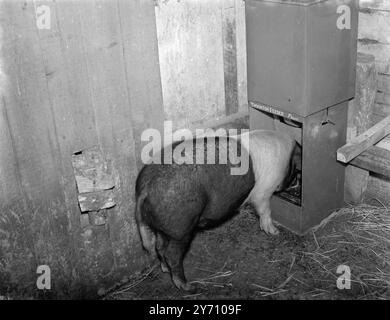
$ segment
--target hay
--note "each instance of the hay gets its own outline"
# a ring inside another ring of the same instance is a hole
[[[227,226],[211,231],[207,235],[206,242],[198,241],[191,254],[197,265],[188,266],[189,277],[200,292],[192,293],[184,293],[174,287],[169,276],[162,276],[158,263],[138,274],[131,275],[126,283],[122,283],[108,292],[106,299],[170,298],[175,299],[243,298],[266,299],[390,299],[390,214],[387,207],[363,206],[344,208],[333,214],[316,229],[302,237],[280,228],[281,234],[277,237],[269,237],[258,231],[257,218],[249,206],[244,206],[245,211]],[[348,265],[351,271],[351,290],[341,290],[337,288],[337,268],[341,265]],[[243,261],[236,261],[238,256]]]
[[[123,280],[122,279],[122,283],[116,284],[112,287],[105,291],[102,291],[100,294],[103,300],[115,298],[116,295],[119,295],[130,291],[139,285],[148,278],[153,276],[153,274],[159,265],[160,264],[156,263],[146,268],[146,269],[141,272],[137,273],[130,277]]]
[[[355,288],[355,296],[357,291],[362,299],[378,298],[389,299],[390,297],[389,287],[390,283],[390,214],[386,207],[377,207],[365,205],[341,209],[323,224],[312,234],[315,247],[312,251],[303,251],[301,252],[304,259],[313,261],[318,264],[319,268],[318,281],[329,281],[334,286],[334,281],[339,275],[334,272],[339,265],[345,265],[350,267],[351,271],[351,280],[352,284]]]
[[[199,284],[203,286],[207,286],[209,285],[213,286],[218,287],[232,286],[232,284],[228,282],[225,281],[221,282],[217,280],[229,277],[234,276],[234,272],[230,271],[222,271],[224,269],[225,265],[224,264],[221,271],[218,271],[214,272],[210,275],[207,276],[190,282],[192,284]]]

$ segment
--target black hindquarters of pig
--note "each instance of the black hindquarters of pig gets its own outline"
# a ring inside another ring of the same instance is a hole
[[[145,165],[137,177],[136,188],[136,219],[143,246],[149,253],[156,254],[160,261],[163,272],[170,272],[173,283],[179,288],[185,290],[193,289],[186,281],[183,266],[183,259],[196,232],[202,229],[216,226],[232,216],[248,196],[255,184],[255,178],[251,158],[238,140],[231,141],[229,137],[215,137],[215,146],[211,146],[204,138],[204,151],[205,163],[207,159],[207,146],[215,148],[215,164],[151,164]],[[238,150],[236,154],[242,159],[246,156],[249,162],[248,170],[242,175],[231,175],[231,169],[242,164],[237,164],[237,156],[232,158],[228,151],[228,162],[222,165],[219,156],[219,152],[222,147],[227,151],[231,142],[237,141],[237,147],[233,144]],[[188,142],[193,142],[193,158],[195,163],[196,151],[195,139]],[[179,143],[175,143],[172,147],[173,151]]]

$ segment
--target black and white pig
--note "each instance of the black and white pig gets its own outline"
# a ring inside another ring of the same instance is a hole
[[[300,146],[287,135],[277,131],[256,130],[232,137],[215,137],[215,144],[206,143],[207,139],[197,138],[188,142],[193,150],[194,163],[173,164],[146,164],[137,177],[136,186],[136,209],[135,216],[144,249],[159,258],[163,272],[170,272],[173,283],[180,289],[191,290],[191,286],[186,280],[183,267],[183,259],[190,244],[197,231],[216,226],[231,217],[244,202],[252,202],[260,218],[260,226],[266,233],[275,235],[279,233],[271,220],[270,199],[275,191],[280,191],[288,187],[294,179],[295,166],[300,162]],[[196,148],[203,147],[202,151],[207,159],[207,149],[215,148],[215,164],[195,164]],[[242,174],[232,174],[232,170],[240,165],[246,154],[249,164]],[[232,142],[236,142],[237,156],[229,152]],[[228,161],[224,162],[220,155],[220,151],[228,152]],[[163,158],[164,150],[157,156]],[[173,149],[179,144],[173,145]]]

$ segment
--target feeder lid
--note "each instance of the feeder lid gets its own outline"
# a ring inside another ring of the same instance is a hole
[[[322,2],[328,1],[330,0],[255,0],[253,1],[264,2],[268,2],[284,4],[293,5],[308,6]]]

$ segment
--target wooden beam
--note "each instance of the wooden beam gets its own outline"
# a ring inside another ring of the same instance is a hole
[[[375,62],[375,56],[358,52],[356,70],[356,77],[355,98],[349,102],[347,130],[347,144],[352,139],[368,130],[372,125],[372,117],[374,109],[377,90],[377,74]],[[350,204],[358,204],[362,202],[367,188],[367,184],[369,176],[369,171],[354,166],[348,165],[345,171],[345,178],[344,201]]]
[[[347,142],[348,142],[355,137],[363,133],[372,126],[371,120],[374,109],[377,90],[377,73],[375,63],[375,57],[372,55],[365,54],[358,52],[356,70],[356,77],[355,98],[349,102],[347,134]]]
[[[353,165],[348,165],[345,169],[345,182],[344,197],[344,201],[349,204],[360,204],[364,200],[364,196],[367,189],[367,185],[369,177],[369,171]]]
[[[362,134],[353,139],[348,143],[342,147],[338,149],[337,154],[337,160],[344,163],[348,163],[353,159],[383,138],[390,134],[390,115],[372,127],[366,131]]]
[[[386,137],[377,143],[376,146],[390,151],[390,136],[388,136]]]
[[[390,177],[390,151],[376,146],[372,146],[365,151],[360,155],[351,161],[350,164],[363,169],[385,176]]]

